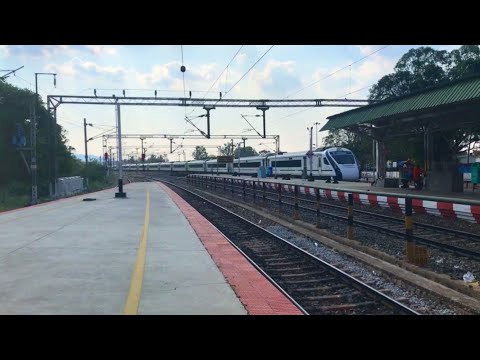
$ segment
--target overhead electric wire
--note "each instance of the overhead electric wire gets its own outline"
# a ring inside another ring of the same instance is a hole
[[[241,81],[262,59],[275,45],[272,45],[255,63],[251,66],[233,86],[225,93],[223,97],[224,97]],[[220,100],[220,99],[214,104],[215,106]]]
[[[206,91],[205,96],[202,100],[202,101],[206,99],[206,96],[217,82],[221,77],[222,75],[227,69],[239,53],[244,46],[245,45],[240,46],[240,47],[232,58],[226,66],[222,71],[217,78],[212,84],[208,90]],[[189,116],[197,109],[192,110],[192,112],[187,116]]]
[[[331,73],[320,79],[315,81],[296,91],[292,93],[285,98],[287,98],[300,92],[312,86],[321,81],[326,79],[343,70],[367,58],[391,45],[387,45],[355,61]]]
[[[367,58],[391,45],[386,45],[367,55],[355,61],[348,65],[344,66],[344,67],[333,72],[320,79],[315,81],[304,87],[287,96],[287,98],[307,88],[312,86],[317,83],[328,78],[341,71],[347,68],[348,67],[350,67],[350,72],[351,70],[351,65],[355,64]],[[286,118],[311,110],[315,109],[313,108],[309,108],[291,113],[279,118],[279,120]],[[365,87],[364,88],[342,95],[342,97],[348,95],[349,95],[364,89]],[[351,81],[351,74],[350,76],[350,83]],[[372,85],[367,86],[368,87]]]
[[[240,78],[223,96],[223,98],[243,79],[262,59],[275,45],[273,45],[253,64]],[[220,100],[221,99],[217,100],[213,106],[215,106]],[[240,52],[241,47],[237,52],[238,55],[239,50]],[[230,63],[229,63],[226,68],[227,68]],[[216,82],[218,79],[215,81]]]

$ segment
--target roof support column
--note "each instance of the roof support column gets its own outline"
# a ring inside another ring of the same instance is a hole
[[[376,180],[382,180],[386,178],[386,168],[385,147],[385,142],[382,140],[377,140],[376,143]]]

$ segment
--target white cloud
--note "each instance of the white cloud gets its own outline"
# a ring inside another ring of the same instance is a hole
[[[115,55],[117,52],[117,48],[103,45],[87,45],[87,47],[94,55],[99,56],[103,54],[110,55]]]
[[[172,78],[171,77],[170,74],[173,67],[180,66],[178,62],[174,61],[161,65],[155,65],[150,72],[144,73],[137,73],[137,80],[141,86],[154,86],[159,83]]]
[[[61,55],[72,55],[77,52],[72,46],[68,45],[6,45],[7,50],[9,55],[14,56],[25,56],[37,58],[50,58],[54,56]]]
[[[136,80],[140,87],[164,89],[175,91],[183,91],[183,77],[180,68],[181,64],[177,61],[172,61],[167,63],[154,65],[150,71],[144,73],[136,72],[135,76]],[[186,91],[206,91],[217,78],[220,70],[215,62],[198,66],[187,67],[185,74],[185,81]],[[225,84],[225,80],[219,79],[212,91],[218,90]],[[229,71],[229,79],[233,72]]]
[[[44,67],[45,71],[50,72],[54,72],[60,75],[61,76],[75,76],[77,73],[75,66],[72,62],[67,62],[69,63],[59,64],[48,64]]]
[[[97,80],[103,77],[102,81],[109,80],[118,81],[123,80],[127,73],[132,71],[122,66],[103,66],[91,61],[86,61],[76,57],[75,57],[66,62],[58,64],[52,63],[45,65],[44,70],[55,72],[61,76],[72,77],[78,77],[78,79],[83,80],[87,78],[94,78]]]
[[[342,97],[349,93],[371,85],[376,82],[382,77],[393,71],[396,61],[378,52],[350,66],[355,60],[349,60],[331,70],[319,69],[314,72],[313,78],[305,82],[306,86],[314,81],[321,80],[311,87],[316,96],[325,97]],[[362,54],[367,55],[375,51],[375,48],[370,46],[357,46],[360,50]],[[365,88],[365,94],[369,90]],[[308,92],[307,88],[304,94]]]
[[[9,55],[9,52],[8,45],[0,45],[0,56],[5,57]]]
[[[376,45],[356,45],[357,49],[358,47],[360,51],[363,55],[368,55],[372,53],[380,48],[380,46]]]
[[[296,63],[292,60],[282,61],[271,59],[262,66],[260,64],[256,67],[252,69],[245,79],[242,80],[232,91],[232,95],[248,97],[248,98],[272,96],[283,97],[286,93],[294,88],[299,86],[299,82],[296,75],[295,66]],[[239,74],[238,77],[230,77],[236,82],[243,74]]]
[[[97,64],[93,62],[88,61],[83,63],[79,65],[86,70],[96,73],[118,74],[127,72],[125,68],[121,66],[102,66]]]
[[[235,60],[238,65],[243,65],[245,62],[247,56],[246,53],[241,53],[238,55],[237,56]]]

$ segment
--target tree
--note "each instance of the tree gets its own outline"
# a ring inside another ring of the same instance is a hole
[[[234,156],[237,157],[242,157],[257,156],[258,154],[256,150],[250,146],[247,146],[244,148],[241,146],[236,149],[235,148]]]
[[[30,125],[31,111],[35,103],[35,94],[27,89],[21,89],[6,82],[0,79],[0,148],[2,171],[0,171],[0,186],[8,187],[13,184],[27,194],[31,183],[31,178],[24,164],[20,153],[12,143],[12,137],[16,131],[16,123],[24,131],[26,138],[26,144],[28,148],[31,142],[30,135]],[[49,128],[48,124],[53,122],[52,116],[47,110],[39,96],[39,102],[37,124],[37,159],[38,193],[40,197],[48,194],[48,136]],[[57,141],[56,156],[58,167],[58,176],[79,175],[79,163],[72,154],[73,147],[67,146],[67,139],[65,130],[58,124],[54,130]],[[28,162],[30,161],[30,151],[24,151],[25,156]]]
[[[416,91],[420,91],[444,81],[459,79],[463,77],[480,74],[480,47],[476,45],[466,45],[449,52],[442,50],[435,50],[429,47],[423,47],[409,50],[397,63],[392,74],[384,75],[370,90],[369,100],[383,100],[393,97],[406,95]],[[459,152],[464,149],[480,135],[480,127],[475,129],[459,129],[451,131],[445,131],[435,134],[439,148],[434,153],[439,156],[442,152],[441,158],[452,157]],[[401,157],[399,148],[389,144],[392,151],[393,157]]]
[[[466,76],[480,74],[480,50],[479,46],[475,45],[466,45],[451,51],[449,55],[450,57],[451,67],[449,72],[448,77],[453,80]]]
[[[221,155],[226,156],[243,157],[256,156],[259,154],[258,153],[255,149],[250,146],[246,146],[244,149],[242,145],[239,146],[239,144],[235,145],[235,143],[234,143],[232,148],[232,143],[226,143],[222,146],[221,146],[219,150]]]
[[[205,147],[203,146],[197,146],[192,154],[192,155],[195,160],[204,160],[208,159],[209,156]]]
[[[359,161],[362,169],[373,166],[372,143],[372,139],[362,134],[360,134],[343,129],[339,129],[332,131],[323,140],[324,145],[328,147],[343,147],[347,148],[353,152]]]
[[[234,151],[231,143],[226,143],[222,146],[221,146],[219,150],[221,155],[226,156],[230,156],[234,155]]]
[[[144,162],[149,163],[159,163],[166,162],[165,158],[161,155],[159,155],[151,154],[149,158]]]
[[[435,50],[429,47],[422,47],[415,49],[411,49],[405,54],[400,59],[394,67],[394,73],[386,75],[379,80],[370,90],[369,100],[384,100],[393,97],[405,95],[437,84],[449,78],[448,71],[451,66],[451,57],[447,51],[443,50]]]

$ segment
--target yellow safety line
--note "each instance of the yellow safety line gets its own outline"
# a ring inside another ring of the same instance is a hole
[[[146,252],[147,244],[149,220],[149,210],[150,204],[149,195],[149,191],[147,188],[146,197],[146,204],[144,224],[142,232],[134,269],[132,276],[130,288],[127,300],[124,309],[124,315],[137,315],[143,281]]]

